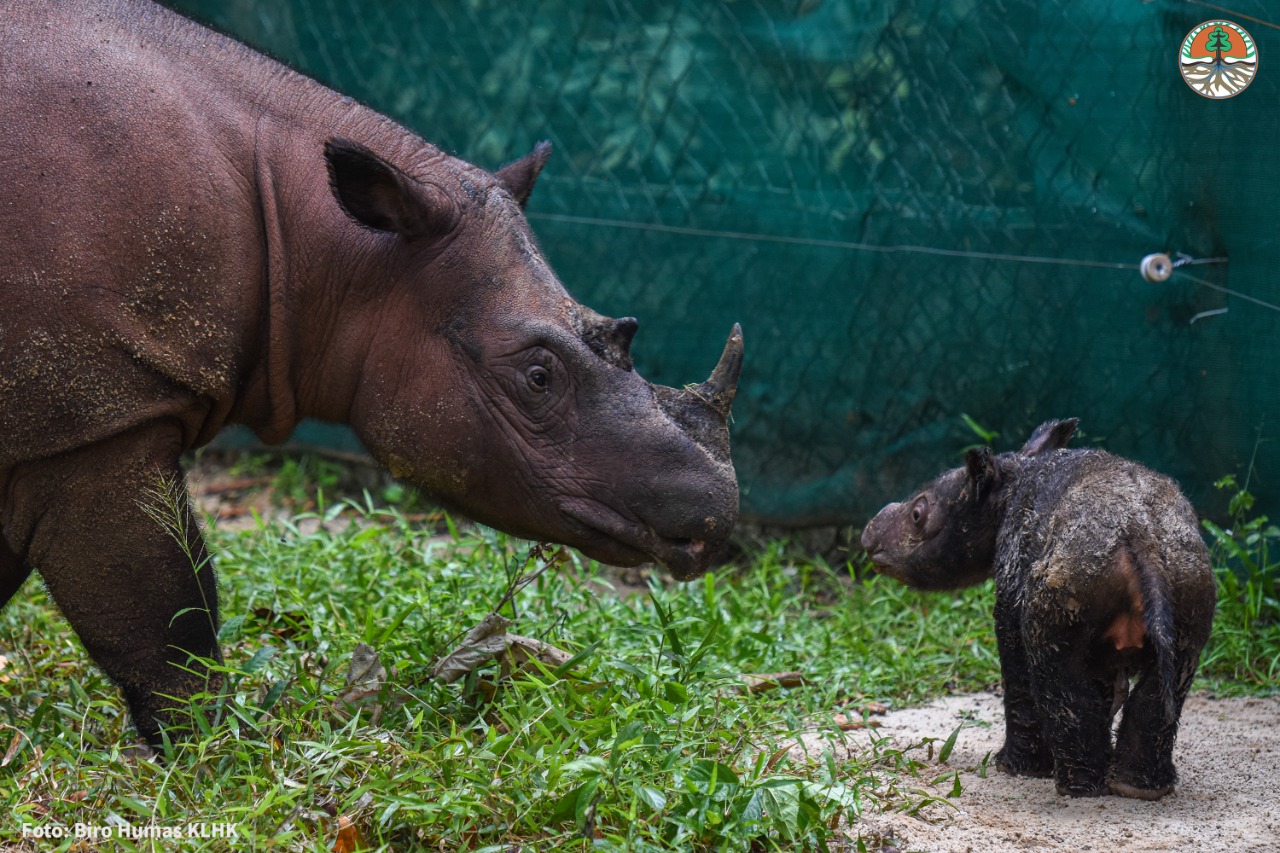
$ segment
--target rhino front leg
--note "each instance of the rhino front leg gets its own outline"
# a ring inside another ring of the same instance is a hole
[[[180,446],[177,426],[144,428],[19,469],[11,481],[11,505],[4,532],[12,548],[42,575],[50,594],[79,637],[90,655],[123,691],[140,734],[153,745],[159,745],[161,726],[172,726],[176,732],[190,726],[167,696],[183,698],[205,689],[216,689],[218,680],[191,656],[221,660],[217,640],[217,598],[215,577],[187,497],[178,458]]]
[[[7,544],[0,534],[0,607],[4,606],[18,590],[30,574],[32,570],[30,565],[19,558]]]
[[[1053,773],[1053,758],[1045,740],[1040,711],[1036,704],[1031,682],[1031,673],[1016,607],[998,593],[996,612],[997,643],[1004,686],[1004,703],[1006,732],[1005,743],[995,756],[997,769],[1007,774],[1046,778]]]

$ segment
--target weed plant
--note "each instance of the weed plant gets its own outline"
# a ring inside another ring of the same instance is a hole
[[[1218,594],[1217,610],[1212,636],[1203,656],[1200,674],[1216,692],[1227,694],[1273,692],[1280,690],[1280,529],[1264,515],[1254,513],[1254,497],[1229,475],[1216,483],[1217,488],[1229,494],[1230,527],[1224,528],[1209,520],[1202,522],[1211,544]]]

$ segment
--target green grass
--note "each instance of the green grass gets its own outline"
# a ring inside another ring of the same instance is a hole
[[[1203,524],[1210,540],[1218,585],[1218,604],[1212,638],[1202,657],[1200,675],[1215,691],[1227,695],[1280,689],[1280,562],[1273,546],[1280,545],[1280,530],[1265,515],[1254,514],[1254,497],[1231,477],[1225,477],[1215,485],[1231,494],[1229,509],[1231,524],[1226,529],[1206,520]]]
[[[394,511],[349,503],[238,533],[212,531],[222,582],[227,695],[192,714],[201,734],[171,747],[160,764],[127,754],[132,734],[118,694],[89,661],[37,583],[31,582],[0,615],[0,808],[12,816],[0,829],[0,843],[21,842],[20,826],[167,828],[232,823],[239,837],[89,841],[25,841],[32,850],[349,850],[356,834],[369,850],[822,850],[849,836],[838,826],[870,808],[915,811],[939,800],[922,786],[955,774],[945,763],[947,742],[891,747],[872,731],[841,732],[832,715],[874,702],[903,705],[998,684],[989,585],[954,596],[918,594],[880,578],[860,581],[770,545],[747,567],[721,571],[689,584],[610,589],[620,575],[571,555],[563,565],[547,566],[551,553],[482,529],[438,537]],[[1274,538],[1265,524],[1240,549],[1259,563],[1253,575],[1224,567],[1219,622],[1205,659],[1206,685],[1225,693],[1273,690],[1279,643],[1274,599],[1256,591],[1273,570],[1257,549]],[[496,665],[446,685],[431,678],[432,665],[489,612],[499,605],[517,633],[546,641],[574,655],[563,667],[531,666],[498,683]],[[340,701],[352,653],[361,642],[375,648],[391,675],[380,694],[353,708]],[[800,671],[806,684],[754,694],[739,691],[741,674]],[[354,521],[340,532],[311,531],[317,519]],[[786,751],[805,732],[810,749]]]

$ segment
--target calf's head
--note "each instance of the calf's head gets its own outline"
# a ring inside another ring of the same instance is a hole
[[[736,325],[709,380],[680,390],[652,385],[634,371],[630,349],[638,321],[606,318],[572,300],[545,261],[521,211],[549,151],[548,144],[492,175],[441,154],[427,167],[399,169],[355,143],[331,140],[326,150],[333,195],[371,258],[355,286],[377,294],[352,308],[344,327],[358,330],[361,372],[347,418],[370,451],[393,472],[474,519],[523,537],[561,542],[608,563],[627,566],[655,559],[682,579],[702,573],[730,535],[738,513],[738,489],[729,454],[727,421],[743,358],[742,336]]]
[[[1004,496],[1025,461],[1043,453],[1065,447],[1078,425],[1078,419],[1042,423],[1019,452],[996,455],[987,447],[968,450],[964,466],[948,471],[916,490],[908,500],[887,504],[865,527],[861,540],[877,571],[913,587],[930,590],[955,589],[979,583],[993,574],[998,532],[1004,516]]]

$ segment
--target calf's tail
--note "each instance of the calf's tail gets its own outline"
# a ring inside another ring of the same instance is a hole
[[[1177,657],[1175,628],[1172,598],[1164,568],[1157,557],[1153,557],[1140,548],[1133,549],[1143,603],[1143,620],[1146,633],[1154,652],[1156,661],[1156,674],[1159,679],[1167,720],[1176,721],[1180,712],[1179,690],[1180,675]]]

